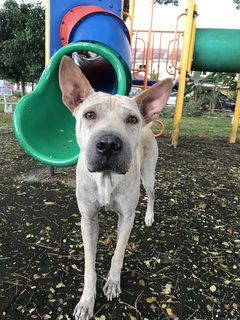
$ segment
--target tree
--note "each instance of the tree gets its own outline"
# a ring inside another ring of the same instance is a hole
[[[176,0],[154,0],[155,3],[167,5],[168,4],[173,4],[177,6],[178,6],[178,2],[180,1]]]
[[[154,0],[155,3],[164,4],[173,4],[177,6],[178,6],[178,4],[179,0]],[[233,0],[233,2],[236,6],[236,9],[240,10],[240,0]]]
[[[178,6],[178,1],[180,0],[154,0],[154,3],[163,4],[167,5],[168,4],[174,4],[174,5]],[[124,7],[124,12],[129,12],[129,0],[124,0],[124,4],[123,9]],[[240,2],[240,0],[234,0],[232,0],[237,2],[238,1]]]
[[[240,0],[233,0],[234,4],[236,5],[236,9],[238,9],[239,11],[240,7]]]
[[[186,84],[185,99],[185,107],[187,114],[196,115],[201,115],[202,113],[207,111],[214,114],[215,109],[221,109],[222,107],[221,103],[219,99],[219,95],[222,91],[222,87],[225,86],[229,88],[230,92],[235,92],[236,86],[236,73],[214,72],[210,73],[205,77],[201,77],[201,72],[195,71],[190,82]]]
[[[44,43],[45,33],[44,35],[45,14],[44,10],[40,3],[34,4],[27,4],[23,3],[19,4],[14,0],[6,0],[3,6],[0,10],[0,77],[6,79],[13,81],[17,83],[20,82],[22,87],[22,94],[24,94],[25,82],[34,82],[38,80],[44,68]]]

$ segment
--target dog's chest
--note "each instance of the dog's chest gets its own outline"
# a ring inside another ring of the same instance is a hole
[[[113,193],[118,183],[119,177],[118,179],[118,175],[115,175],[111,173],[107,173],[103,172],[102,173],[98,173],[96,179],[97,188],[98,196],[98,200],[101,206],[103,206],[108,209],[111,203],[113,197]]]

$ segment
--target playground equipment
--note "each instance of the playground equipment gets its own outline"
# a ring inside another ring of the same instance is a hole
[[[197,6],[193,0],[188,0],[188,8],[186,14],[186,20],[185,24],[183,45],[181,55],[180,68],[179,85],[174,118],[172,137],[172,145],[177,146],[178,142],[184,97],[185,85],[188,79],[191,70],[202,71],[229,72],[240,73],[240,62],[236,53],[240,42],[240,30],[218,29],[196,29]],[[240,114],[240,81],[238,81],[237,88],[238,91],[233,123],[230,139],[230,143],[235,143],[237,135],[238,121]]]
[[[128,30],[121,18],[122,0],[111,2],[107,0],[72,0],[68,1],[48,0],[46,10],[46,60],[51,57],[44,71],[34,92],[22,98],[18,104],[14,116],[14,130],[20,144],[31,156],[45,164],[53,166],[66,166],[76,164],[79,152],[75,137],[75,120],[63,104],[58,81],[58,69],[60,61],[63,55],[71,55],[82,70],[95,90],[116,94],[128,95],[131,87],[131,64],[132,60],[130,44],[130,36]]]
[[[130,33],[121,18],[122,1],[96,0],[48,0],[46,4],[46,68],[34,92],[22,98],[18,104],[14,116],[14,131],[22,147],[34,158],[50,166],[66,166],[76,164],[79,152],[75,137],[75,120],[62,102],[58,79],[58,66],[63,55],[71,55],[87,77],[94,88],[112,94],[128,94],[132,83],[144,88],[158,81],[158,76],[149,80],[149,74],[153,72],[153,63],[155,47],[155,42],[159,43],[157,55],[157,76],[160,72],[159,67],[162,59],[167,55],[166,71],[175,78],[179,71],[179,83],[172,135],[172,145],[177,146],[179,137],[185,87],[191,70],[227,72],[240,72],[240,62],[236,54],[240,41],[240,30],[212,29],[196,29],[197,6],[193,0],[188,0],[188,8],[186,13],[179,15],[186,17],[184,32],[180,31],[170,31],[152,30],[154,4],[153,0],[151,6],[151,16],[148,30],[132,30],[132,19],[134,15],[134,0],[130,1]],[[232,143],[236,142],[236,137],[240,112],[240,81],[238,81],[238,93],[230,141]],[[145,74],[143,79],[131,81],[131,69],[132,57],[130,45],[132,39],[133,51],[133,74],[140,72]],[[138,41],[143,41],[143,49],[141,63],[141,67],[136,66]],[[172,34],[175,38],[169,42],[169,48],[164,52],[162,46],[164,36]],[[180,66],[177,66],[177,61],[180,54],[180,42],[182,42]],[[139,34],[146,34],[146,44]],[[173,72],[169,72],[168,67],[171,63]],[[173,46],[171,59],[170,46]]]
[[[161,60],[165,54],[167,55],[166,62],[166,71],[175,78],[177,77],[177,72],[179,72],[179,83],[176,107],[175,111],[172,138],[172,145],[177,146],[179,137],[184,95],[186,82],[189,80],[190,71],[231,72],[236,73],[240,72],[240,61],[236,53],[238,52],[240,40],[240,30],[224,29],[196,29],[197,6],[193,0],[188,0],[188,7],[185,13],[180,14],[177,20],[177,24],[174,37],[169,43],[167,52],[163,52],[162,43],[164,40],[164,36],[173,34],[173,31],[151,30],[153,15],[153,0],[152,2],[150,22],[148,30],[133,30],[134,35],[133,66],[132,68],[133,72],[139,72],[144,73],[143,79],[133,79],[133,85],[139,86],[143,88],[150,86],[156,82],[151,76],[153,69],[154,50],[158,50],[155,57],[157,68],[155,73],[160,74],[160,68]],[[240,109],[240,94],[238,93],[230,142],[235,143],[236,139]],[[137,42],[144,42],[145,34],[148,34],[148,41],[144,45],[142,59],[138,59],[138,64],[142,67],[137,67],[137,54],[136,50],[137,46]],[[178,24],[181,17],[186,17],[184,32],[178,30]],[[169,62],[171,62],[172,72],[168,71]],[[181,55],[180,66],[177,65],[179,55]],[[240,82],[238,82],[237,89],[239,93]],[[170,54],[170,47],[173,43],[173,49]]]

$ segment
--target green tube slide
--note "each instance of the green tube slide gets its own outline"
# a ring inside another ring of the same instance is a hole
[[[21,99],[17,105],[14,115],[14,132],[20,144],[27,153],[37,160],[45,164],[52,166],[70,166],[76,164],[79,154],[79,149],[76,141],[75,132],[75,120],[71,113],[62,102],[62,95],[59,87],[58,74],[59,65],[62,57],[65,55],[70,55],[74,52],[83,53],[90,52],[99,55],[108,62],[112,69],[111,74],[115,74],[115,81],[117,85],[116,94],[127,95],[131,85],[131,75],[129,69],[125,63],[114,50],[105,45],[94,42],[76,42],[65,46],[58,50],[52,57],[44,71],[35,90]]]
[[[219,72],[240,73],[240,61],[239,57],[240,47],[240,30],[236,29],[202,29],[200,28],[196,30],[196,37],[194,49],[194,53],[192,66],[192,70],[199,71]]]

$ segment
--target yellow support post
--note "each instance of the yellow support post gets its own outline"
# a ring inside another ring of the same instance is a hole
[[[237,88],[238,94],[237,92],[237,97],[234,114],[232,126],[232,129],[230,138],[229,142],[231,143],[235,143],[237,138],[237,132],[239,123],[240,115],[240,73],[238,76]]]
[[[196,28],[196,24],[192,22],[195,20],[196,16],[194,12],[195,5],[194,0],[188,0],[187,18],[186,19],[184,31],[184,35],[182,51],[180,63],[180,68],[179,85],[177,97],[176,106],[174,117],[172,137],[172,144],[175,148],[177,146],[180,129],[180,125],[182,114],[183,102],[184,98],[185,86],[188,72],[191,71],[187,69],[191,67],[191,64],[188,59],[192,59],[192,55],[190,58],[191,42],[194,44],[193,38],[193,30],[194,24]]]
[[[129,12],[132,22],[134,21],[134,16],[135,4],[135,0],[130,0],[129,8]]]
[[[50,0],[46,0],[45,23],[45,65],[47,65],[49,60],[50,60]]]
[[[197,6],[195,3],[194,8],[194,17],[193,21],[191,37],[190,44],[189,54],[188,63],[187,71],[190,73],[191,69],[192,62],[193,62],[194,47],[196,36],[196,26],[197,18],[196,20],[197,14]]]
[[[150,21],[148,31],[147,45],[146,58],[146,63],[144,79],[144,85],[143,89],[145,90],[147,88],[148,78],[149,67],[150,55],[151,46],[152,38],[152,28],[153,24],[154,8],[154,0],[150,0],[151,4],[151,13],[150,11],[151,16],[150,17]]]
[[[124,11],[124,0],[122,0],[122,20],[123,18],[123,13],[129,18],[129,22],[128,26],[130,37],[130,43],[132,43],[133,26],[134,18],[135,2],[135,0],[129,0],[129,13],[125,12]]]

